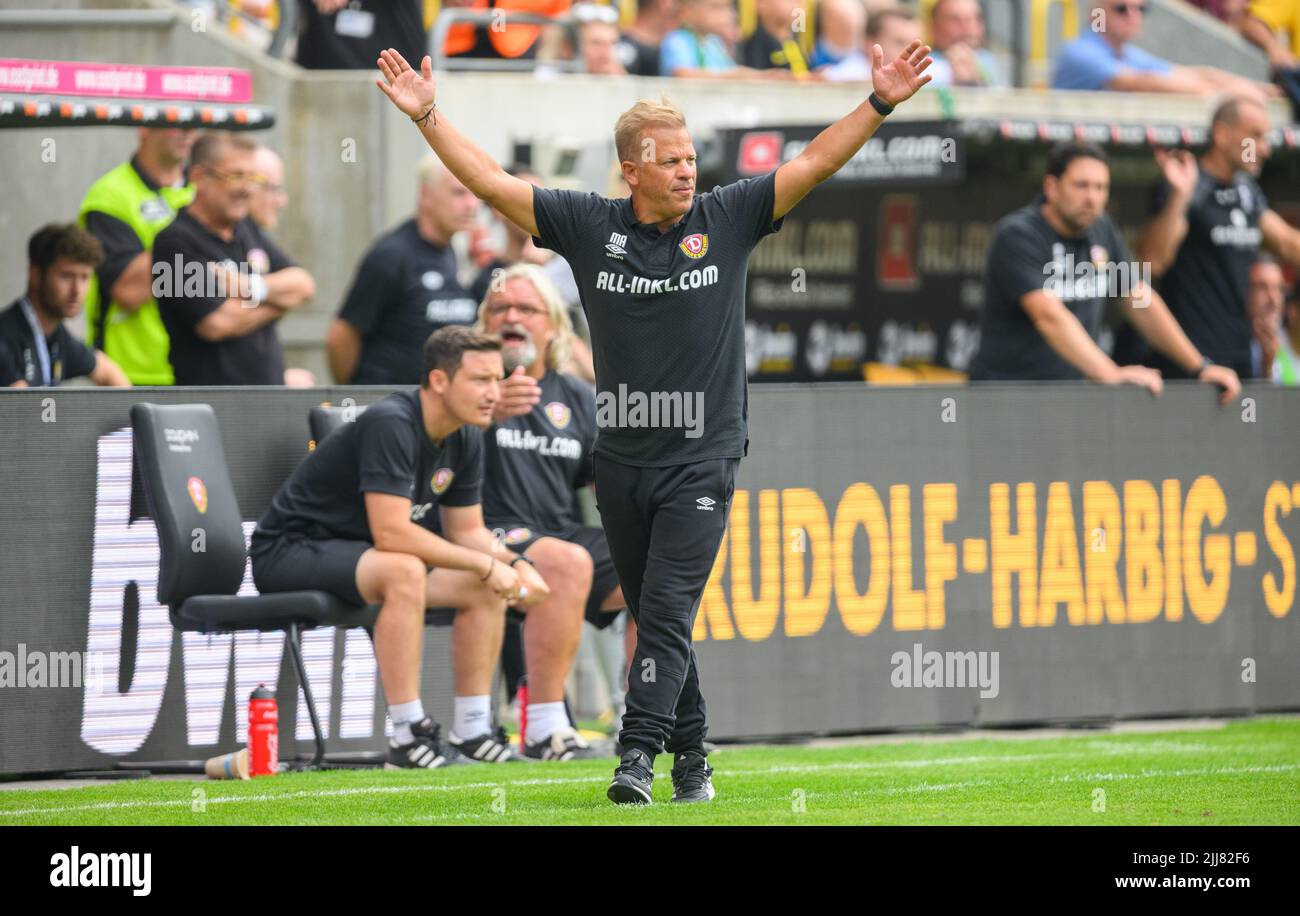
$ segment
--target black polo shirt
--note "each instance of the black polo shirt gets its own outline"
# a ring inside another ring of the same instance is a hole
[[[183,280],[197,271],[191,264],[201,264],[205,277],[211,276],[207,263],[225,263],[236,268],[247,264],[247,270],[265,275],[296,265],[247,217],[236,224],[232,240],[228,242],[194,219],[188,206],[180,210],[175,220],[156,236],[152,252],[155,292],[167,293],[155,297],[170,340],[169,359],[173,368],[176,385],[283,385],[285,364],[274,321],[246,335],[213,342],[201,338],[195,329],[203,318],[220,308],[226,298],[192,293],[214,292],[210,284],[185,290]],[[181,281],[160,286],[160,277],[170,276]]]
[[[277,537],[290,532],[316,539],[343,539],[373,543],[365,507],[365,492],[389,493],[412,501],[411,519],[434,533],[439,530],[438,506],[461,507],[479,504],[483,473],[482,431],[476,427],[462,427],[438,443],[431,441],[424,427],[417,389],[391,394],[358,413],[355,421],[344,424],[321,441],[281,487],[256,526],[260,537]]]
[[[1041,214],[1042,195],[1029,205],[1004,217],[997,225],[987,259],[985,277],[985,301],[981,319],[980,347],[971,364],[970,377],[974,380],[1061,380],[1082,378],[1081,372],[1061,357],[1041,335],[1021,304],[1021,297],[1034,290],[1046,290],[1058,296],[1095,342],[1101,329],[1108,295],[1107,273],[1097,266],[1132,261],[1126,242],[1108,215],[1104,213],[1079,238],[1069,238],[1059,235]]]
[[[591,331],[597,386],[597,452],[614,460],[635,466],[662,467],[746,454],[747,389],[744,324],[747,261],[754,246],[783,223],[773,220],[775,172],[722,186],[695,197],[687,214],[666,232],[637,221],[630,199],[607,199],[593,193],[534,188],[534,208],[539,234],[534,243],[562,254],[571,266]]]
[[[796,41],[782,41],[770,33],[760,24],[755,29],[751,36],[738,44],[735,57],[737,64],[755,69],[791,69],[790,57],[797,54],[802,61],[802,54]],[[807,70],[806,64],[802,69]]]
[[[457,280],[457,261],[453,248],[432,243],[420,235],[415,219],[410,219],[379,239],[365,255],[339,315],[362,336],[362,351],[352,384],[414,385],[422,383],[422,347],[429,336],[441,327],[454,324],[471,325],[477,318],[477,302]]]
[[[46,386],[48,373],[48,385],[56,386],[66,379],[90,375],[95,368],[96,358],[95,351],[73,336],[61,322],[45,340],[48,362],[47,368],[43,369],[36,338],[40,323],[33,327],[32,320],[37,318],[34,305],[30,317],[23,309],[24,299],[18,299],[0,314],[0,387],[7,387],[22,379],[31,387]]]
[[[575,491],[592,481],[592,450],[596,439],[595,392],[588,384],[571,375],[550,371],[539,381],[541,401],[528,413],[492,426],[485,435],[485,480],[483,499],[485,521],[492,528],[528,527],[538,534],[563,537],[583,525],[575,504]]]
[[[1155,284],[1179,324],[1197,349],[1212,361],[1234,368],[1244,379],[1251,376],[1250,349],[1252,334],[1247,308],[1249,273],[1261,245],[1260,218],[1270,207],[1258,185],[1246,172],[1239,172],[1228,182],[1222,182],[1201,170],[1186,213],[1188,231],[1172,263]],[[1151,190],[1149,211],[1152,215],[1163,209],[1171,189],[1162,179]],[[1168,374],[1186,374],[1157,358],[1156,363]]]

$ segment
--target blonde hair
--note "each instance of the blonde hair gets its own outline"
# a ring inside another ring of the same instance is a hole
[[[618,161],[636,161],[637,146],[645,129],[652,126],[665,126],[685,129],[687,125],[683,112],[672,103],[666,95],[661,95],[660,103],[641,99],[618,118],[615,127],[615,142]]]
[[[479,306],[475,329],[486,333],[486,309],[495,292],[504,289],[506,283],[513,279],[524,279],[531,283],[548,312],[550,321],[555,331],[555,336],[547,348],[546,363],[549,368],[559,371],[569,362],[574,334],[573,326],[565,301],[553,283],[537,265],[525,263],[517,263],[494,274],[488,292]]]

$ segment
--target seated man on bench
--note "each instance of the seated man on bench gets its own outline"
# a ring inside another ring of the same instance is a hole
[[[483,498],[486,521],[507,546],[524,553],[551,586],[549,598],[524,611],[523,648],[529,689],[522,746],[525,756],[545,760],[567,760],[598,755],[571,725],[565,708],[563,688],[578,649],[584,618],[598,628],[608,627],[626,606],[603,529],[584,525],[576,505],[576,492],[592,480],[592,451],[597,433],[595,390],[585,381],[563,372],[574,336],[567,310],[555,287],[536,266],[519,264],[497,274],[480,309],[478,329],[501,337],[506,375],[502,398],[494,410],[494,423],[485,436],[486,468]]]
[[[386,765],[390,768],[434,768],[464,758],[497,764],[512,757],[503,732],[493,730],[490,713],[491,679],[501,647],[506,604],[530,606],[546,598],[550,589],[529,562],[499,545],[483,523],[480,496],[483,473],[483,435],[499,397],[503,368],[499,340],[462,326],[448,326],[432,334],[424,345],[422,386],[386,396],[320,443],[281,487],[253,533],[250,550],[254,581],[260,593],[320,588],[356,605],[381,605],[372,640],[394,730]],[[456,607],[452,638],[455,691],[454,721],[444,746],[438,725],[424,713],[418,689],[425,607]]]

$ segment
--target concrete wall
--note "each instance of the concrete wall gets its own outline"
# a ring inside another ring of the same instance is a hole
[[[310,307],[282,322],[281,333],[293,364],[307,366],[327,381],[320,343],[330,315],[337,309],[360,255],[376,236],[408,215],[414,207],[414,167],[426,148],[417,130],[380,95],[369,72],[309,72],[258,54],[220,31],[195,32],[187,11],[164,0],[62,3],[57,6],[134,7],[178,10],[171,27],[150,29],[76,25],[0,28],[0,56],[241,67],[253,73],[254,100],[275,110],[278,123],[262,137],[286,159],[290,203],[276,238],[316,277],[319,293]],[[698,138],[717,127],[767,123],[826,124],[854,108],[865,96],[865,86],[695,83],[658,79],[613,79],[575,75],[545,81],[515,74],[461,74],[440,75],[440,111],[496,158],[509,159],[513,141],[533,138],[559,140],[594,149],[596,158],[608,157],[613,120],[636,99],[667,92],[685,111]],[[41,224],[74,217],[85,190],[96,177],[131,155],[136,131],[127,128],[77,129],[0,131],[5,207],[0,212],[0,299],[16,296],[23,286],[26,238]],[[1020,117],[1116,121],[1204,123],[1212,103],[1195,99],[1075,93],[1067,97],[1029,90],[1000,93],[958,91],[951,93],[951,112],[958,117]],[[903,118],[935,118],[945,115],[939,94],[926,92],[898,113]],[[606,190],[596,177],[607,174],[609,160],[592,162],[590,153],[580,170],[594,189]],[[0,0],[0,10],[37,6],[32,0]],[[54,143],[55,161],[43,161],[48,140]]]

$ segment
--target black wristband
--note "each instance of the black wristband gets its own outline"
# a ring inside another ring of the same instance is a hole
[[[437,126],[436,113],[436,102],[430,106],[420,118],[412,118],[411,120],[418,125],[422,126],[429,117],[432,116],[434,125]]]
[[[893,112],[894,108],[886,103],[876,95],[874,91],[869,96],[868,100],[872,106],[882,117],[887,116]]]
[[[515,564],[522,561],[522,562],[526,563],[536,569],[535,563],[529,558],[522,554],[514,556],[516,557],[510,561],[508,565],[513,568]]]

